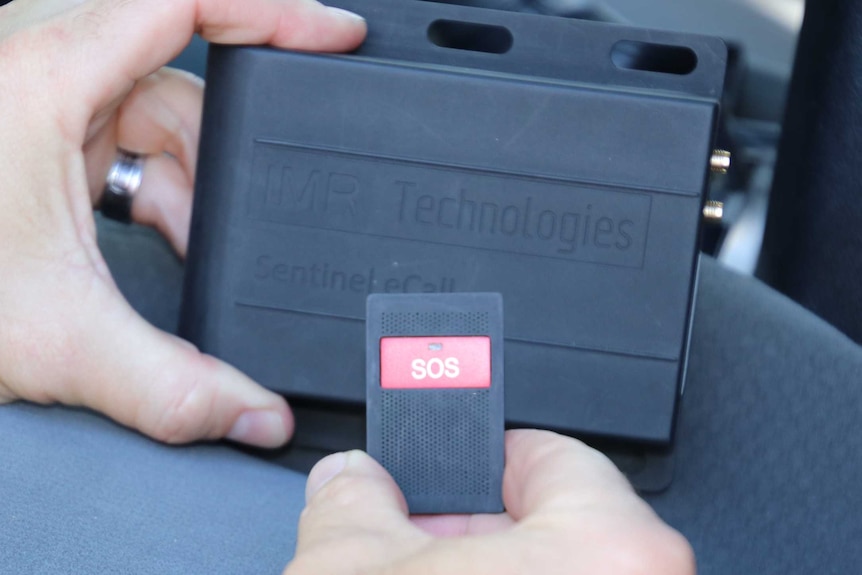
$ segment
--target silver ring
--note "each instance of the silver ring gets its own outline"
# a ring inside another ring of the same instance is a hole
[[[108,173],[99,208],[101,212],[105,217],[127,223],[131,222],[131,211],[133,199],[142,185],[144,157],[121,150],[118,150],[117,156]]]

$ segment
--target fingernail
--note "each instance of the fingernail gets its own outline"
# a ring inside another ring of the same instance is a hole
[[[318,462],[312,469],[309,475],[306,486],[306,502],[310,500],[320,489],[336,476],[343,471],[347,464],[348,458],[348,454],[344,452],[340,452],[328,456]]]
[[[362,16],[344,9],[332,6],[326,6],[327,10],[332,14],[338,17],[352,20],[362,22],[366,21]]]
[[[285,443],[287,439],[287,425],[281,413],[269,410],[245,411],[237,419],[226,437],[231,440],[266,447],[276,447]]]

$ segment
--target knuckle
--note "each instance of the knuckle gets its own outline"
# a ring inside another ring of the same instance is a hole
[[[350,508],[362,503],[365,498],[366,487],[364,479],[359,477],[347,474],[340,474],[324,485],[312,499],[310,503],[312,506],[316,504],[322,504],[328,507],[343,508]]]
[[[694,575],[696,572],[696,560],[694,551],[687,539],[677,532],[668,528],[668,534],[663,549],[663,560],[668,566],[668,573],[676,575]]]
[[[164,370],[161,381],[156,385],[156,392],[162,394],[162,399],[153,403],[161,408],[155,415],[153,424],[149,426],[143,425],[143,429],[149,427],[151,436],[160,441],[171,444],[183,443],[209,435],[209,419],[212,412],[213,396],[205,382],[207,378],[206,362],[194,361],[192,366],[181,365]]]
[[[304,531],[304,527],[306,527],[313,519],[314,514],[314,510],[310,504],[305,506],[301,512],[298,521],[299,530],[300,535]]]
[[[646,575],[656,573],[664,575],[696,575],[696,563],[694,553],[688,541],[679,533],[663,525],[660,529],[653,528],[648,532],[633,534],[614,548],[608,558],[608,564],[615,566],[610,572],[616,575]]]
[[[205,83],[203,78],[190,71],[166,66],[154,73],[167,79],[174,79],[195,89],[196,90],[202,90]]]

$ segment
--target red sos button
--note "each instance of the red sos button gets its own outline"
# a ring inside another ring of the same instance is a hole
[[[454,337],[385,337],[380,339],[380,379],[382,388],[391,389],[430,388],[489,388],[491,383],[491,345],[490,338],[486,336],[458,336]]]

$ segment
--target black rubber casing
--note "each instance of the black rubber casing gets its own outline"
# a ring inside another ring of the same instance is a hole
[[[366,338],[367,404],[367,451],[391,473],[404,494],[411,513],[495,513],[503,511],[502,480],[504,465],[504,390],[503,319],[502,298],[497,294],[375,294],[368,297]],[[483,389],[382,389],[380,338],[399,336],[486,336],[490,338],[491,386]]]
[[[354,55],[320,55],[259,48],[211,47],[181,327],[183,336],[286,396],[361,406],[364,401],[364,307],[369,292],[501,292],[506,302],[507,419],[510,423],[668,446],[685,371],[705,185],[727,55],[718,39],[549,17],[423,2],[337,0],[368,19],[369,38]],[[430,33],[440,20],[492,25],[509,31],[513,42],[505,54],[446,48]],[[694,69],[646,70],[663,46],[686,53]],[[611,54],[629,55],[617,64]]]

